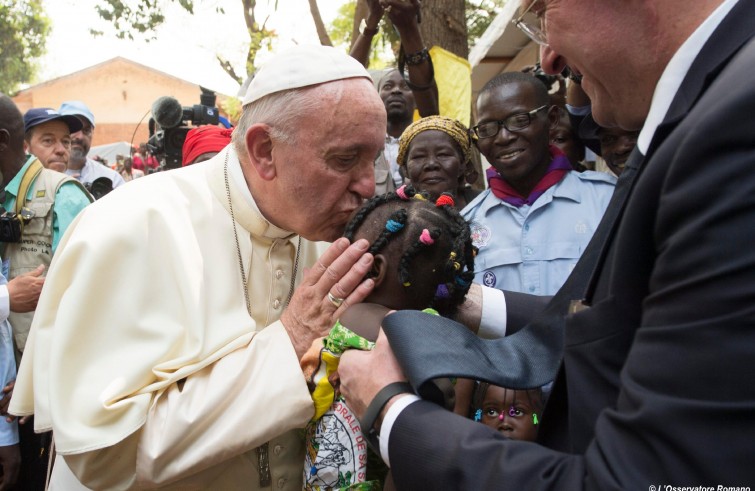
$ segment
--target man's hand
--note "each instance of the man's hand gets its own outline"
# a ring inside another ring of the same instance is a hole
[[[2,467],[3,474],[0,478],[0,491],[4,491],[12,488],[17,481],[21,460],[20,455],[19,444],[4,446],[0,446],[0,467]]]
[[[2,397],[0,400],[0,416],[5,416],[7,422],[12,422],[14,418],[8,414],[8,409],[11,398],[13,393],[13,389],[15,384],[15,380],[8,383],[2,390]]]
[[[384,13],[384,9],[379,0],[366,0],[368,8],[368,12],[367,16],[365,20],[368,28],[376,28],[378,25]]]
[[[347,405],[361,419],[364,415],[367,408],[379,391],[386,386],[394,382],[405,381],[406,379],[393,353],[387,338],[381,328],[375,347],[370,351],[348,350],[342,355],[338,369],[340,376],[340,389],[346,400]],[[375,425],[379,428],[382,416]],[[389,408],[390,402],[385,408]]]
[[[45,279],[42,275],[45,269],[45,265],[40,265],[34,270],[16,277],[8,282],[8,287],[10,307],[11,311],[19,313],[30,312],[35,310]]]
[[[407,27],[417,28],[420,17],[421,2],[418,0],[379,0],[380,4],[388,14],[391,21],[399,31],[400,35]]]
[[[295,290],[290,303],[281,316],[281,321],[288,333],[298,357],[300,360],[315,339],[326,335],[339,317],[348,307],[364,300],[374,287],[374,281],[370,279],[364,280],[373,263],[372,255],[366,253],[370,243],[362,238],[350,246],[348,239],[340,238],[329,247],[311,269],[305,272],[302,282]],[[340,301],[340,305],[336,306],[327,294]]]

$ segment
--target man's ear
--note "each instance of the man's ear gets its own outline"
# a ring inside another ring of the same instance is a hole
[[[554,129],[558,124],[560,120],[560,111],[558,107],[559,106],[551,105],[548,110],[549,129]]]
[[[388,266],[388,262],[386,258],[383,254],[375,254],[371,272],[372,278],[375,283],[374,289],[378,288],[384,280],[386,276]]]
[[[8,131],[9,130],[2,128],[4,129],[0,129],[0,152],[4,152],[7,148],[9,144],[10,140],[10,135]]]
[[[245,137],[246,148],[249,158],[252,167],[263,180],[273,180],[276,176],[276,171],[273,159],[272,152],[274,144],[270,136],[270,126],[263,124],[253,124],[247,131]]]

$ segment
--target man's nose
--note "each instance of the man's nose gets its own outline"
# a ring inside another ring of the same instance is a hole
[[[365,166],[363,170],[356,170],[349,187],[349,190],[357,194],[364,199],[369,199],[375,194],[375,185],[374,166],[371,162],[369,166]]]
[[[516,133],[509,130],[502,124],[500,124],[498,130],[496,134],[493,138],[494,142],[500,144],[505,144],[516,138]]]
[[[544,46],[540,46],[541,67],[545,73],[552,75],[561,74],[567,65],[566,59],[555,51],[548,45]]]
[[[65,144],[61,142],[57,142],[55,146],[55,153],[60,154],[66,153],[68,150],[70,146],[71,145],[67,146]]]

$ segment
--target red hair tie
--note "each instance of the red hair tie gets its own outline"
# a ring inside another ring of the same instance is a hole
[[[435,203],[436,207],[447,206],[455,206],[455,202],[453,198],[450,194],[444,193],[439,196]]]

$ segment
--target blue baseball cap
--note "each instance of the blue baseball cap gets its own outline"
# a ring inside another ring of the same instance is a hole
[[[50,108],[34,108],[28,110],[24,115],[24,129],[26,134],[31,128],[50,121],[59,120],[66,123],[71,133],[75,133],[82,129],[83,125],[79,119],[73,115],[63,115],[54,109]]]
[[[72,100],[63,102],[59,110],[60,114],[65,115],[70,115],[81,116],[87,119],[90,123],[92,127],[95,127],[95,119],[92,113],[88,107],[81,101]]]

